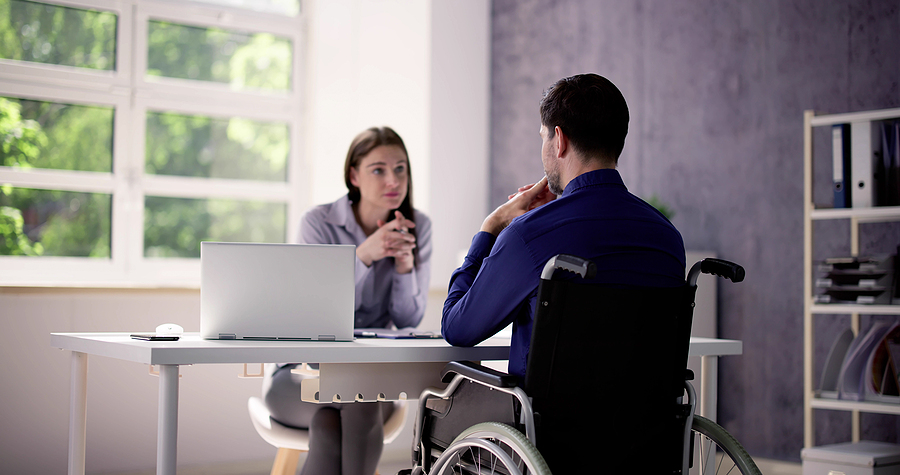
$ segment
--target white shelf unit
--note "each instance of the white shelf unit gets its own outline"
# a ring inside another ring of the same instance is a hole
[[[900,305],[871,305],[815,304],[813,298],[813,222],[824,220],[850,220],[850,255],[857,256],[859,251],[859,223],[900,221],[900,206],[884,207],[825,209],[816,209],[813,200],[813,147],[812,128],[840,124],[900,118],[900,108],[861,112],[816,116],[814,111],[809,110],[804,112],[804,447],[813,447],[815,435],[814,409],[826,409],[852,412],[851,435],[854,442],[859,441],[859,412],[891,414],[900,414],[900,404],[852,401],[815,398],[814,373],[814,316],[824,314],[850,315],[852,332],[859,333],[860,314],[873,315],[900,315]]]

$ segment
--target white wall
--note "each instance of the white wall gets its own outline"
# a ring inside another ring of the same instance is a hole
[[[489,162],[490,44],[490,3],[486,1],[464,1],[441,0],[432,2],[431,122],[430,126],[431,186],[430,210],[433,220],[435,255],[433,261],[431,287],[446,292],[450,274],[461,263],[458,259],[460,252],[468,249],[471,239],[478,230],[488,211]]]
[[[391,126],[403,137],[409,152],[414,181],[419,190],[428,190],[430,182],[428,126],[429,122],[430,2],[406,0],[322,0],[303,3],[310,18],[308,25],[306,104],[306,162],[315,178],[309,198],[315,204],[332,201],[346,193],[343,177],[343,163],[352,138],[367,127],[386,125]],[[428,211],[428,194],[419,192],[414,197],[416,206]]]
[[[304,3],[310,16],[308,50],[305,164],[315,178],[307,198],[312,205],[333,201],[347,192],[343,179],[343,165],[351,139],[367,127],[389,125],[403,137],[409,153],[414,183],[414,205],[432,218],[434,252],[431,287],[445,290],[451,271],[457,267],[457,254],[466,248],[487,212],[490,63],[490,3],[484,0],[423,2],[408,0],[328,0]],[[291,238],[295,240],[297,230],[292,230]]]
[[[189,331],[199,331],[199,292],[195,290],[98,290],[76,289],[6,289],[0,289],[0,323],[5,329],[0,335],[0,357],[4,363],[0,371],[0,461],[2,473],[35,474],[66,473],[67,454],[70,353],[49,347],[50,332],[149,331],[164,320],[179,323]],[[119,473],[153,468],[155,464],[158,379],[150,375],[148,366],[100,357],[88,357],[86,473]],[[275,452],[256,435],[247,416],[246,403],[248,396],[260,394],[260,379],[237,379],[241,367],[234,365],[185,366],[181,369],[178,459],[180,466],[268,458]]]
[[[354,134],[373,125],[392,125],[403,137],[409,149],[416,188],[415,205],[431,215],[434,225],[433,295],[428,312],[430,325],[439,320],[440,297],[460,249],[465,249],[486,213],[490,8],[488,0],[451,1],[445,0],[316,0],[303,3],[308,15],[308,46],[305,67],[308,115],[304,119],[304,171],[314,176],[306,198],[310,204],[332,201],[344,193],[342,167],[348,145]],[[199,331],[199,291],[185,290],[32,289],[0,288],[0,382],[0,473],[65,473],[68,431],[69,353],[49,347],[50,332],[149,331],[162,322],[180,323],[187,331]],[[156,448],[157,381],[143,365],[96,357],[88,359],[87,473],[153,472]],[[259,393],[260,380],[237,378],[239,365],[201,365],[182,368],[178,468],[273,459],[275,451],[255,434],[246,411],[246,398]],[[386,448],[385,457],[402,458],[409,452],[408,433]]]

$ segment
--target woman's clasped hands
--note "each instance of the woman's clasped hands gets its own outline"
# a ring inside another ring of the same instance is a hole
[[[374,262],[387,257],[393,257],[395,262],[395,269],[397,273],[403,274],[411,272],[414,266],[413,250],[416,246],[416,238],[408,229],[415,227],[415,222],[405,218],[400,211],[395,211],[395,219],[388,222],[378,220],[378,229],[374,232],[361,244],[357,248],[357,256],[366,266],[370,266]]]

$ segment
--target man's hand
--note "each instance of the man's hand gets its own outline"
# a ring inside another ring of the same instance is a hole
[[[517,193],[510,195],[508,202],[500,206],[487,216],[482,225],[481,230],[496,235],[506,228],[513,219],[527,212],[545,204],[556,198],[554,194],[550,192],[547,183],[547,178],[545,177],[538,182],[532,185],[526,185],[518,189]]]

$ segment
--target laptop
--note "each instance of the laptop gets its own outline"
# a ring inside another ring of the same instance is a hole
[[[355,301],[354,277],[355,265],[355,245],[320,245],[201,242],[201,287],[200,334],[203,339],[334,341],[353,341]]]

